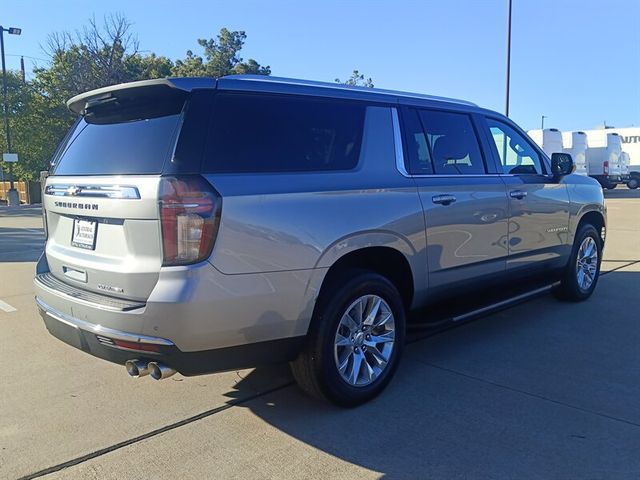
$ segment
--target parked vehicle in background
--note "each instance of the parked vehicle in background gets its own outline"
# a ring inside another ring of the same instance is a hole
[[[575,166],[575,173],[579,175],[588,175],[586,156],[586,152],[588,148],[587,138],[584,132],[574,132],[570,135],[566,133],[564,134],[554,127],[542,130],[530,130],[527,134],[539,145],[549,158],[554,153],[559,153],[563,152],[571,155]]]
[[[588,148],[588,144],[587,135],[581,131],[571,132],[570,138],[570,142],[566,142],[566,146],[562,151],[571,155],[573,159],[576,168],[575,173],[581,175],[588,175],[586,156]]]
[[[628,183],[630,176],[630,155],[626,152],[622,151],[620,155],[621,173],[621,183]]]
[[[640,165],[631,165],[629,168],[629,178],[627,182],[627,187],[631,189],[637,189],[640,184]]]
[[[36,302],[49,332],[63,341],[102,359],[125,365],[131,376],[164,379],[177,372],[195,375],[290,360],[298,384],[310,394],[343,405],[359,405],[381,392],[394,375],[403,351],[408,312],[448,299],[457,303],[483,288],[501,291],[505,285],[526,284],[532,276],[542,276],[561,299],[585,301],[597,286],[605,237],[606,214],[601,187],[592,179],[574,174],[571,155],[555,152],[550,160],[511,119],[467,102],[415,94],[260,76],[232,76],[218,79],[196,78],[161,79],[107,87],[71,98],[67,106],[80,117],[58,150],[46,183],[44,200],[47,240],[35,277]]]
[[[623,162],[622,158],[621,140],[618,134],[609,132],[606,136],[606,146],[602,147],[589,147],[586,154],[588,165],[589,176],[595,179],[601,184],[603,188],[614,189],[617,185],[623,181]]]

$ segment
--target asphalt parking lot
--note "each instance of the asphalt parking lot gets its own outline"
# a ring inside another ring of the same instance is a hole
[[[127,377],[124,368],[94,358],[61,343],[46,332],[33,301],[32,276],[44,240],[38,207],[0,208],[0,361],[3,377],[0,387],[0,478],[224,478],[390,478],[564,478],[640,478],[640,192],[621,188],[606,192],[609,220],[602,278],[592,299],[582,304],[561,303],[547,295],[409,345],[396,379],[382,396],[358,409],[344,410],[310,400],[293,385],[287,367],[250,370],[189,378],[177,375],[163,382]]]

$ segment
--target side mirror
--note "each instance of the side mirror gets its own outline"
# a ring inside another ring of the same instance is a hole
[[[551,166],[552,174],[557,178],[574,173],[575,167],[571,154],[557,152],[552,154],[551,159]]]

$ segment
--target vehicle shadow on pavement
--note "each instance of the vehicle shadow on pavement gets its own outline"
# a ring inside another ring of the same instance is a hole
[[[640,327],[635,315],[622,312],[612,318],[612,307],[639,296],[640,272],[610,272],[589,301],[578,304],[558,302],[549,295],[408,346],[396,377],[383,394],[371,402],[354,409],[342,409],[310,399],[294,385],[241,404],[276,430],[266,438],[276,443],[282,433],[343,461],[384,474],[385,478],[447,478],[460,477],[487,478],[581,478],[613,472],[624,477],[640,470],[637,447],[640,443],[640,409],[636,401],[640,393],[640,370],[636,367]],[[294,443],[290,455],[304,467],[315,460],[295,456],[308,455],[309,449]],[[255,369],[242,382],[256,382],[269,372]]]

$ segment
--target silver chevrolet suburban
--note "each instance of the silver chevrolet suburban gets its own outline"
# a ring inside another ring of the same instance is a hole
[[[571,174],[574,166],[569,154],[546,155],[509,118],[467,102],[416,94],[249,75],[216,79],[196,78],[159,79],[106,87],[73,97],[67,106],[80,117],[54,154],[43,201],[47,242],[35,276],[36,303],[50,334],[99,358],[125,365],[130,376],[163,379],[177,372],[187,376],[289,361],[298,384],[312,395],[343,405],[357,405],[377,395],[391,381],[403,351],[408,312],[421,308],[428,319],[430,306],[447,301],[458,304],[481,289],[502,290],[504,285],[525,284],[542,276],[561,298],[576,301],[590,297],[597,283],[605,236],[606,214],[601,187],[592,179]]]

